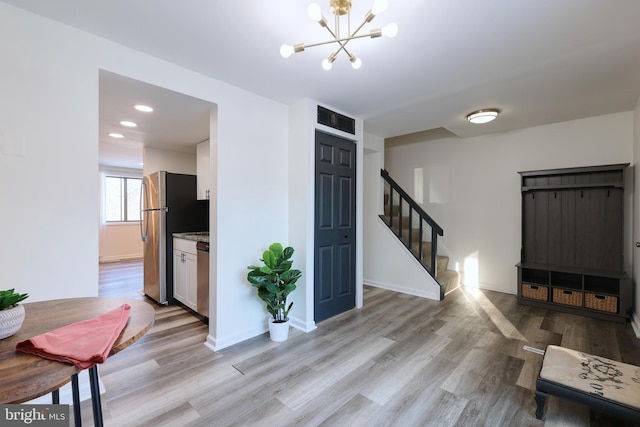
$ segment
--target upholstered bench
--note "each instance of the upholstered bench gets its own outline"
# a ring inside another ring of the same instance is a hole
[[[549,345],[546,349],[540,373],[536,383],[535,397],[537,406],[535,418],[542,419],[546,399],[549,394],[581,403],[599,411],[640,423],[640,367],[635,366],[553,345]]]

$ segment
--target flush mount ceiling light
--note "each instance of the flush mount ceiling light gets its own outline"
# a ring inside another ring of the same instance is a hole
[[[482,110],[477,110],[468,114],[467,116],[467,120],[472,123],[477,124],[482,124],[490,122],[497,118],[500,112],[500,109],[480,109]]]
[[[135,122],[123,120],[124,121],[120,121],[120,123],[122,126],[129,127],[137,127],[137,124]]]
[[[326,70],[330,70],[334,61],[341,50],[346,54],[354,69],[360,68],[362,60],[347,50],[346,46],[349,41],[355,39],[368,37],[375,38],[382,36],[393,37],[397,34],[398,28],[395,23],[391,23],[382,28],[374,29],[368,33],[358,35],[359,31],[376,16],[387,8],[388,4],[388,0],[375,0],[372,9],[365,15],[364,20],[353,32],[351,31],[350,12],[352,4],[350,0],[329,0],[331,13],[334,15],[335,24],[333,30],[329,27],[318,4],[314,2],[308,6],[308,13],[309,17],[316,21],[330,33],[333,39],[328,41],[310,44],[282,45],[280,49],[281,55],[286,58],[290,57],[292,54],[304,51],[307,48],[334,43],[337,43],[340,47],[328,56],[322,63],[322,67]],[[346,36],[342,36],[340,27],[341,19],[346,14]]]
[[[153,112],[153,108],[149,106],[140,104],[134,106],[135,109],[142,112]]]
[[[108,134],[110,137],[120,139],[124,138],[124,135],[119,133],[113,132],[112,132]]]

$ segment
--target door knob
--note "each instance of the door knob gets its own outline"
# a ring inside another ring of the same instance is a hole
[[[636,242],[635,245],[636,247],[640,248],[640,242]]]

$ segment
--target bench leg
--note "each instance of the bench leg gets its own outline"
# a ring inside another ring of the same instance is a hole
[[[544,414],[544,408],[546,400],[548,395],[546,393],[536,390],[535,394],[536,408],[536,412],[535,414],[537,419],[542,419],[542,418]]]

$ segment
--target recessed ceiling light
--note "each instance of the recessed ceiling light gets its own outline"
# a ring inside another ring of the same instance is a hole
[[[140,104],[134,106],[135,109],[142,112],[152,112],[153,110],[153,108],[149,106]]]
[[[108,135],[113,138],[117,138],[119,139],[124,138],[124,135],[119,133],[112,132],[108,134]]]
[[[120,121],[120,123],[122,126],[129,127],[135,127],[138,125],[135,122],[123,120],[124,121]]]
[[[498,109],[482,109],[469,113],[467,116],[467,120],[472,123],[477,124],[482,124],[490,122],[496,119],[498,115],[501,111]]]

